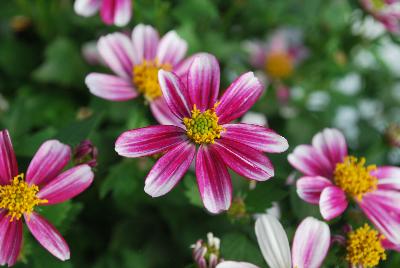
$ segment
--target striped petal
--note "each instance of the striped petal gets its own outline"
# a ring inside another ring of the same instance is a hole
[[[104,74],[96,73],[91,73],[86,77],[85,82],[87,86],[92,94],[101,98],[113,101],[124,101],[132,99],[138,97],[138,92],[134,88],[131,82],[123,78],[113,75]]]
[[[114,34],[109,34],[100,38],[98,42],[97,46],[99,53],[105,62],[113,72],[119,76],[128,80],[131,80],[132,74],[133,65],[138,62],[136,55],[132,52],[134,52],[133,45],[130,39],[125,35],[121,33],[112,33]]]
[[[168,105],[163,97],[158,97],[160,98],[155,99],[150,102],[150,108],[154,117],[160,124],[167,125],[183,126],[182,121],[183,120],[178,119],[171,111]]]
[[[264,181],[274,176],[274,169],[269,159],[260,152],[250,147],[234,141],[223,139],[219,139],[214,145],[216,150],[223,160],[227,166],[240,175],[248,178],[260,181]]]
[[[216,112],[219,117],[219,123],[222,124],[228,123],[235,119],[239,118],[241,116],[251,108],[261,95],[263,91],[263,87],[259,80],[255,77],[253,72],[249,72],[242,75],[235,80],[224,93],[216,110]]]
[[[148,25],[138,24],[134,29],[132,33],[132,40],[134,49],[138,59],[141,63],[143,60],[153,60],[155,59],[159,42],[159,35],[157,31],[153,27]]]
[[[144,188],[145,192],[153,197],[161,196],[169,192],[180,180],[186,172],[190,166],[195,156],[196,148],[191,142],[187,141],[188,142],[183,142],[168,152],[158,160],[149,173],[146,179]]]
[[[158,125],[148,127],[130,130],[123,133],[119,136],[115,144],[115,150],[119,155],[132,158],[137,157],[147,156],[159,153],[163,153],[185,141],[186,137],[185,133],[183,129],[175,126]]]
[[[75,0],[74,5],[74,9],[77,14],[81,16],[88,17],[94,15],[99,9],[101,2],[101,0]]]
[[[17,163],[15,155],[10,136],[8,130],[3,130],[1,131],[0,132],[0,184],[8,184],[13,177],[18,175],[18,170]]]
[[[88,165],[84,164],[72,168],[62,173],[49,183],[45,187],[41,188],[37,195],[39,198],[49,200],[45,205],[50,205],[60,203],[68,200],[76,196],[82,192],[89,187],[93,180],[94,175],[91,169]]]
[[[329,227],[326,223],[311,217],[307,217],[307,218],[303,220],[297,229],[294,237],[292,249],[292,255],[293,267],[302,268],[319,268],[327,254],[331,242],[330,235],[330,231]]]
[[[163,95],[163,96],[171,111],[177,118],[182,119],[185,117],[191,117],[191,107],[189,103],[189,99],[187,89],[178,76],[171,72],[168,72],[161,70],[158,73],[159,82]]]
[[[188,76],[188,90],[192,106],[194,103],[200,111],[204,111],[208,109],[213,107],[216,102],[218,95],[220,83],[220,71],[219,64],[217,60],[213,55],[206,53],[201,53],[196,57],[195,57],[189,69]]]
[[[322,217],[326,220],[331,220],[342,214],[344,212],[348,205],[345,192],[341,188],[334,186],[329,186],[324,189],[321,194],[319,204]]]
[[[29,229],[32,234],[41,245],[53,255],[59,259],[63,261],[70,259],[70,253],[69,248],[67,244],[59,232],[45,219],[36,213],[34,212],[29,215],[29,216],[25,215],[25,221]]]
[[[378,188],[381,189],[396,190],[400,190],[400,169],[399,167],[389,166],[381,166],[383,167],[379,167],[375,170],[371,171],[371,175],[376,177],[377,179],[378,177]]]
[[[264,214],[256,220],[255,229],[256,234],[259,246],[264,257],[270,268],[291,268],[291,256],[288,238],[283,227],[277,219],[273,216]]]
[[[280,153],[286,151],[288,148],[288,143],[286,139],[278,134],[272,130],[261,126],[248,124],[227,124],[223,127],[227,130],[220,135],[225,139],[233,140],[237,142],[241,143],[260,151],[272,153]]]
[[[117,26],[125,26],[129,21],[131,17],[132,13],[132,5],[131,0],[102,0],[102,5],[100,10],[100,14],[104,23],[105,23],[109,25],[114,24]]]
[[[225,261],[224,261],[220,263],[215,267],[218,268],[259,268],[259,267],[253,264],[245,262],[226,261]]]
[[[216,214],[228,210],[231,204],[232,196],[232,185],[230,176],[225,165],[213,148],[213,146],[207,146],[201,145],[198,151],[196,159],[196,176],[201,197],[205,208],[210,212]]]
[[[164,35],[160,41],[156,57],[158,61],[162,64],[168,64],[175,67],[178,63],[182,60],[186,53],[187,49],[187,42],[183,39],[174,31],[170,31]]]
[[[5,265],[12,266],[16,263],[21,250],[23,230],[22,229],[22,220],[15,220],[10,223],[10,217],[6,216],[6,212],[4,211],[0,213],[0,265]]]
[[[50,140],[43,143],[38,150],[31,161],[27,170],[26,180],[29,184],[42,185],[47,183],[54,179],[62,170],[68,163],[70,159],[71,155],[71,150],[69,146],[62,143],[56,140]]]
[[[187,83],[187,75],[189,71],[191,65],[196,57],[202,54],[203,53],[196,53],[185,59],[175,66],[174,67],[173,71],[181,80],[186,86]]]
[[[321,192],[327,187],[329,187],[333,185],[331,181],[323,177],[318,176],[312,177],[304,176],[306,177],[301,177],[296,183],[296,191],[300,198],[309,203],[317,205],[320,201]]]

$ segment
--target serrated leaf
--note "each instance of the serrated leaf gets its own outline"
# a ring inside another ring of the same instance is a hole
[[[248,192],[247,196],[245,200],[247,211],[254,213],[260,213],[265,212],[266,209],[272,206],[272,202],[281,200],[287,196],[288,194],[287,190],[282,189],[278,182],[273,181],[262,182],[264,183],[258,183],[255,189]]]
[[[223,258],[227,260],[246,261],[258,265],[263,265],[264,261],[261,255],[260,250],[256,244],[252,242],[249,238],[242,234],[238,233],[233,233],[222,237],[221,242],[221,253]]]

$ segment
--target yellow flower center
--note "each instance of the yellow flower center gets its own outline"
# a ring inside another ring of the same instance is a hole
[[[161,69],[168,71],[172,70],[172,66],[168,64],[158,64],[157,60],[153,61],[148,61],[144,60],[142,64],[135,65],[133,69],[133,82],[137,88],[140,93],[141,93],[150,101],[163,95],[160,86],[158,82],[158,71]]]
[[[218,117],[215,112],[215,108],[218,106],[218,102],[214,107],[203,112],[197,109],[195,104],[191,113],[191,118],[184,117],[183,122],[186,128],[186,133],[189,138],[193,141],[198,144],[205,144],[214,143],[215,138],[220,138],[221,133],[225,129],[220,125],[218,123]]]
[[[47,203],[48,201],[43,199],[39,199],[36,195],[39,190],[39,187],[35,185],[29,185],[25,182],[23,173],[19,175],[14,177],[8,185],[0,185],[0,208],[4,209],[8,211],[7,215],[11,217],[10,221],[13,221],[15,219],[19,220],[24,213],[29,214],[33,212],[35,206],[43,203]]]
[[[273,78],[285,78],[290,76],[293,72],[294,67],[294,63],[292,57],[287,53],[283,52],[279,52],[277,53],[272,53],[267,57],[265,66],[265,70],[267,74]]]
[[[365,268],[369,268],[377,266],[381,260],[386,260],[385,250],[381,244],[381,240],[385,238],[381,235],[375,230],[371,228],[366,223],[364,226],[359,228],[354,231],[349,232],[347,242],[347,251],[346,260],[350,262],[353,265],[360,265]]]
[[[377,178],[370,174],[371,171],[376,170],[376,166],[374,165],[365,166],[366,159],[362,157],[359,161],[356,157],[351,156],[347,156],[342,163],[337,163],[334,173],[334,181],[336,185],[337,185],[348,194],[361,201],[364,194],[376,190],[377,186]]]

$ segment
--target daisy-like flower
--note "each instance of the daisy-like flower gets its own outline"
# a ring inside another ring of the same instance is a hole
[[[329,226],[323,222],[311,217],[304,219],[298,227],[293,240],[292,251],[290,248],[288,238],[283,227],[277,219],[271,215],[264,215],[257,219],[255,227],[256,234],[259,246],[265,260],[271,268],[316,268],[320,267],[330,247],[331,239]],[[253,264],[244,262],[226,261],[219,264],[216,268],[259,268]]]
[[[21,250],[23,231],[23,217],[28,228],[32,234],[43,247],[60,260],[67,260],[71,255],[67,244],[59,232],[45,219],[35,212],[36,206],[44,206],[57,204],[69,200],[82,192],[92,183],[94,175],[89,166],[85,164],[77,166],[62,172],[70,160],[71,151],[69,147],[56,140],[50,140],[43,143],[28,166],[26,176],[18,171],[16,159],[10,138],[7,130],[2,130],[0,134],[0,249],[0,265],[6,265],[11,266],[15,264]]]
[[[180,180],[188,169],[191,163],[195,159],[197,181],[201,197],[206,208],[212,213],[219,213],[228,209],[231,203],[232,195],[232,185],[227,166],[240,175],[255,180],[264,181],[274,176],[274,170],[270,161],[262,152],[280,153],[288,149],[287,140],[271,130],[261,126],[246,124],[235,124],[229,123],[240,117],[253,105],[263,92],[263,87],[252,72],[245,73],[235,80],[224,93],[221,98],[217,101],[220,83],[220,72],[219,65],[214,56],[204,53],[195,57],[187,73],[186,83],[172,72],[159,71],[159,80],[163,94],[172,114],[176,117],[177,125],[160,125],[131,130],[123,133],[116,141],[115,149],[118,154],[127,157],[139,157],[165,153],[152,168],[145,181],[145,192],[154,197],[162,196],[170,191]]]
[[[170,31],[160,39],[158,33],[153,27],[140,24],[134,28],[131,39],[122,33],[117,33],[109,34],[100,38],[97,45],[98,51],[106,64],[116,75],[92,73],[87,76],[85,82],[92,94],[105,99],[113,101],[126,101],[138,97],[141,93],[149,103],[154,117],[162,124],[171,124],[175,117],[171,115],[163,97],[162,93],[158,80],[158,70],[174,71],[177,75],[183,75],[192,59],[190,58],[182,61],[186,53],[187,47],[187,42],[181,39],[175,31]]]
[[[299,145],[288,157],[290,164],[304,175],[296,183],[298,196],[310,204],[318,204],[322,215],[324,219],[330,220],[342,214],[348,206],[349,199],[354,200],[379,231],[394,244],[400,244],[400,210],[398,205],[400,201],[400,168],[389,166],[377,167],[373,165],[366,165],[366,158],[358,158],[348,155],[346,142],[342,133],[335,129],[326,129],[312,137],[312,145]]]
[[[74,7],[75,12],[80,16],[89,17],[93,15],[100,10],[100,15],[104,23],[110,25],[123,26],[127,25],[131,18],[132,14],[132,0],[75,0]]]
[[[361,6],[377,20],[382,23],[387,30],[388,31],[395,34],[400,34],[400,0],[360,0]]]

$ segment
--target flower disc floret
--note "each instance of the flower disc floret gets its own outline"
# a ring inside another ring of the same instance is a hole
[[[288,77],[293,73],[294,65],[292,57],[287,53],[283,52],[278,52],[280,53],[272,53],[267,57],[265,66],[265,70],[267,74],[274,78],[284,78]]]
[[[0,186],[0,208],[4,209],[8,211],[7,215],[11,217],[10,221],[13,221],[15,219],[19,220],[23,214],[31,214],[36,206],[43,203],[47,203],[48,201],[43,199],[39,199],[36,195],[39,191],[39,187],[35,185],[30,185],[24,181],[24,174],[20,174],[12,179],[10,184]]]
[[[377,189],[377,185],[378,181],[377,178],[371,175],[371,171],[376,170],[376,166],[374,165],[365,166],[366,161],[364,157],[359,160],[353,156],[347,156],[342,163],[337,163],[334,173],[334,178],[335,184],[339,186],[343,191],[361,201],[364,194],[371,192]]]

